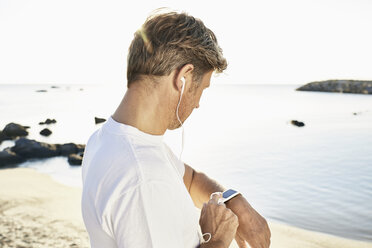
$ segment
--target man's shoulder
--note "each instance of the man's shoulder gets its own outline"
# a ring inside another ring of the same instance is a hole
[[[144,181],[155,180],[165,180],[169,178],[169,162],[164,152],[164,147],[158,145],[144,144],[128,136],[107,134],[98,130],[90,138],[86,148],[86,153],[83,159],[83,177],[84,185],[92,189],[99,187],[101,191],[113,191],[122,193],[130,190]]]

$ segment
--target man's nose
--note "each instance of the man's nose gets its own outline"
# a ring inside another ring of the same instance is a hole
[[[195,108],[199,108],[200,104],[199,106],[199,103],[198,103]]]

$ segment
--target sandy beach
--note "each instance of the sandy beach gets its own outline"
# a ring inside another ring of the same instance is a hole
[[[20,248],[69,247],[73,248],[82,247],[89,247],[88,237],[83,224],[80,208],[80,200],[81,190],[77,188],[68,187],[54,181],[50,176],[39,173],[32,169],[21,168],[13,169],[0,170],[0,247],[7,248]]]
[[[39,173],[32,169],[20,168],[15,169],[10,169],[0,170],[0,247],[6,248],[15,247],[21,248],[68,247],[89,247],[88,237],[83,224],[80,208],[80,199],[81,189],[65,186],[54,181],[47,175]],[[372,243],[363,242],[345,239],[329,235],[305,230],[281,224],[271,222],[270,225],[272,233],[272,243],[271,247],[276,248],[366,248],[372,248]],[[234,243],[231,247],[237,247]]]

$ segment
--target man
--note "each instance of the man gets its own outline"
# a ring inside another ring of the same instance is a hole
[[[221,194],[211,194],[215,192],[222,192],[226,189],[204,174],[181,162],[162,141],[163,135],[167,129],[175,129],[181,126],[195,108],[199,108],[199,103],[203,90],[209,87],[211,75],[214,71],[221,72],[228,67],[215,36],[201,21],[188,15],[171,12],[150,16],[136,34],[129,48],[127,73],[128,89],[116,111],[101,128],[91,135],[86,147],[83,163],[83,185],[82,206],[83,216],[92,247],[108,248],[112,247],[139,248],[174,248],[178,247],[227,248],[235,237],[240,248],[247,247],[247,243],[254,248],[267,248],[270,243],[270,233],[266,220],[254,210],[243,196],[239,194],[223,204]],[[193,205],[202,208],[200,215]]]

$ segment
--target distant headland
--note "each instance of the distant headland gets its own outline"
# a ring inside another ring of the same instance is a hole
[[[344,93],[367,94],[372,94],[372,81],[349,80],[328,80],[326,81],[322,81],[312,82],[298,88],[295,90],[302,91],[314,91],[329,92]]]

